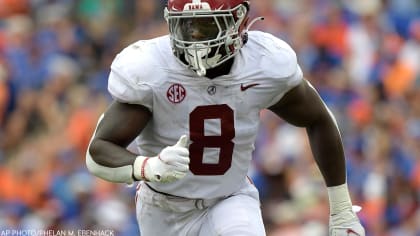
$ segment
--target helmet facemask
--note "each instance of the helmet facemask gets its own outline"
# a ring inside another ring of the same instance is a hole
[[[234,8],[227,10],[218,10],[216,11],[208,9],[176,11],[169,11],[166,7],[165,12],[165,17],[169,25],[169,29],[172,47],[177,58],[185,63],[200,76],[205,76],[207,70],[218,66],[225,62],[238,53],[243,44],[243,39],[240,33],[243,23],[247,16],[247,8],[243,3]]]

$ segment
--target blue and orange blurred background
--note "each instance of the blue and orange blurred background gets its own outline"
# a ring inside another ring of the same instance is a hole
[[[112,59],[124,47],[137,40],[167,34],[167,26],[163,19],[164,0],[0,0],[0,229],[113,229],[116,235],[138,235],[134,202],[135,187],[108,183],[89,174],[85,166],[84,153],[98,117],[112,100],[107,91],[107,77]],[[364,208],[359,214],[368,236],[420,236],[420,2],[416,0],[253,0],[251,16],[265,16],[266,20],[255,24],[253,28],[269,32],[285,40],[295,49],[306,78],[311,81],[337,118],[345,147],[348,172],[348,182],[354,203]],[[312,157],[304,130],[293,127],[266,111],[261,114],[262,121],[250,174],[260,191],[264,219],[269,236],[325,236],[328,223],[328,201],[324,184]]]

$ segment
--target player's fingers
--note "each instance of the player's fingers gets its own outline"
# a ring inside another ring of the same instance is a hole
[[[169,155],[163,156],[162,154],[161,159],[161,160],[167,164],[172,164],[176,163],[189,164],[190,160],[189,155],[184,155],[188,153],[182,153],[182,156],[181,153],[172,154],[174,155]]]
[[[185,177],[186,173],[187,172],[175,171],[172,173],[172,176],[176,179],[180,179],[184,177]]]
[[[178,155],[181,156],[189,156],[189,150],[187,148],[183,147],[173,147],[173,153]]]
[[[178,141],[174,146],[179,147],[187,147],[188,139],[189,138],[185,135],[182,135]]]
[[[178,156],[174,161],[174,163],[187,164],[187,166],[190,162],[190,160],[189,156]]]
[[[348,236],[350,235],[365,236],[365,232],[363,231],[359,231],[352,229],[350,229],[346,228],[348,229],[343,229],[337,230],[339,229],[333,230],[330,233],[331,236],[333,235],[336,236]]]
[[[185,172],[189,170],[189,165],[187,164],[177,163],[175,163],[171,165],[173,170],[176,171],[178,171]]]
[[[186,174],[185,172],[175,171],[171,171],[169,172],[168,172],[161,178],[160,182],[165,183],[169,183],[177,180],[183,178]]]
[[[362,207],[357,205],[353,205],[352,207],[352,211],[356,213],[360,212],[362,209]]]

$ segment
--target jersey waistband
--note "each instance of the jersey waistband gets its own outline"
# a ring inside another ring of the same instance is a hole
[[[160,192],[155,190],[146,183],[143,182],[139,184],[137,195],[138,199],[143,203],[146,203],[160,207],[160,208],[170,210],[176,212],[185,212],[197,209],[202,210],[210,207],[225,198],[201,199],[193,199],[181,197]]]

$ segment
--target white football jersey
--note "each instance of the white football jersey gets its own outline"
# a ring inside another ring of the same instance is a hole
[[[183,179],[170,183],[149,183],[156,190],[174,195],[191,198],[210,198],[226,196],[236,191],[244,180],[248,171],[259,125],[259,115],[261,110],[278,102],[286,92],[301,82],[303,78],[302,72],[297,62],[296,54],[287,43],[269,34],[253,30],[249,34],[249,40],[235,57],[230,74],[211,79],[199,76],[183,64],[173,55],[168,36],[139,41],[129,46],[119,53],[112,64],[108,87],[111,94],[117,101],[134,104],[140,104],[148,108],[153,114],[152,119],[136,139],[140,154],[146,156],[155,156],[166,146],[175,144],[181,135],[185,134],[189,137],[190,171]]]

